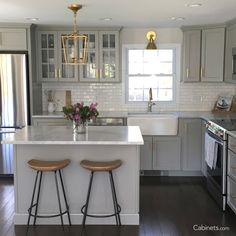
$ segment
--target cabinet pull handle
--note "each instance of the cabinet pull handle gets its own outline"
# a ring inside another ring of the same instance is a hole
[[[59,67],[58,72],[58,79],[61,78],[61,69]]]
[[[55,72],[54,78],[57,78],[57,69],[55,68],[54,74]]]
[[[201,78],[205,77],[204,76],[204,68],[201,68]]]
[[[98,69],[95,69],[95,77],[98,78]]]
[[[189,78],[189,68],[187,68],[186,71],[186,77]]]
[[[0,31],[0,45],[2,45],[2,33]]]
[[[100,78],[102,78],[103,73],[101,72],[103,72],[101,68],[100,71]]]

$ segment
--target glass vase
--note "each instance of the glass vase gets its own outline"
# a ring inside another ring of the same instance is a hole
[[[87,130],[87,122],[84,123],[78,122],[73,121],[73,133],[76,134],[85,134]]]

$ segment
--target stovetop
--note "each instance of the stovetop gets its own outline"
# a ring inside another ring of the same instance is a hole
[[[236,119],[214,119],[216,120],[212,120],[210,121],[216,124],[224,129],[228,131],[236,131]]]

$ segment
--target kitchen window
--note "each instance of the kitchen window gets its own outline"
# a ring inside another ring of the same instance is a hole
[[[177,47],[168,45],[168,46],[161,45],[163,46],[158,45],[158,50],[143,50],[144,46],[140,47],[140,46],[124,45],[125,58],[125,62],[126,94],[126,102],[143,102],[149,100],[149,88],[152,88],[153,100],[161,102],[172,102],[175,100],[176,70],[176,51]]]

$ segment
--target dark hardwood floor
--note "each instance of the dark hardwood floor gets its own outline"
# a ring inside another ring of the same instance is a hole
[[[203,182],[198,178],[161,177],[141,177],[140,202],[140,226],[123,226],[119,227],[113,226],[87,226],[84,230],[81,226],[75,225],[69,227],[65,225],[64,229],[60,226],[31,226],[27,232],[27,226],[14,226],[13,223],[14,198],[13,185],[12,181],[7,179],[0,179],[0,236],[23,236],[27,235],[32,236],[94,236],[180,236],[204,235],[215,236],[236,236],[236,216],[229,208],[224,214],[219,208],[205,190]],[[221,231],[215,231],[216,227],[227,227],[227,230]],[[194,232],[193,227],[199,230]],[[211,230],[206,230],[207,228],[211,227]]]

